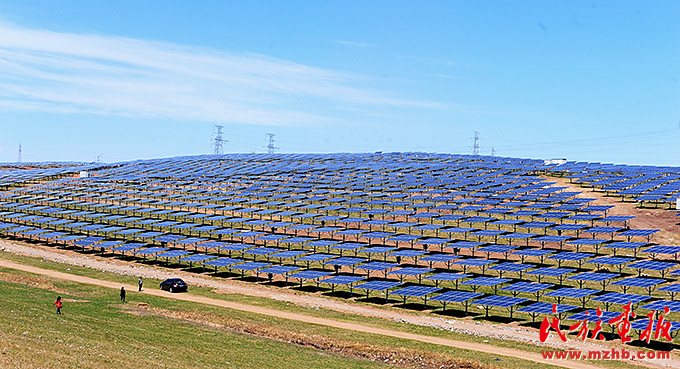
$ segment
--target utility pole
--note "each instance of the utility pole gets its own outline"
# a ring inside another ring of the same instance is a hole
[[[22,146],[19,142],[18,151],[17,163],[22,163]]]
[[[474,131],[474,136],[472,150],[473,148],[473,155],[479,155],[479,151],[480,147],[479,143],[480,139],[480,133],[476,131]]]
[[[275,134],[271,133],[267,133],[266,135],[268,138],[268,145],[266,146],[268,155],[269,154],[274,154],[277,149],[279,148],[274,145],[274,138]]]
[[[222,133],[223,126],[221,125],[214,125],[213,134],[213,154],[216,155],[222,155],[223,153],[223,143],[228,141],[223,139],[223,131]]]

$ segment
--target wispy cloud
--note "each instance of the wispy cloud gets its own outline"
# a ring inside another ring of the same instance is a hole
[[[376,44],[365,42],[360,42],[344,40],[334,40],[333,42],[344,45],[362,48],[367,48],[378,47],[378,45]]]
[[[338,103],[368,110],[376,106],[403,106],[419,108],[439,108],[441,103],[393,96],[387,92],[365,87],[370,79],[358,75],[309,66],[257,54],[232,52],[160,42],[101,35],[66,33],[20,27],[12,24],[0,23],[0,108],[27,111],[100,114],[139,117],[169,118],[179,120],[221,122],[263,125],[290,125],[323,124],[337,121],[331,112]]]

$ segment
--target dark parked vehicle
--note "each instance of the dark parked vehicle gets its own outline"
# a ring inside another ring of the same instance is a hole
[[[170,292],[178,292],[185,291],[189,290],[187,285],[182,279],[178,278],[170,278],[160,283],[160,289],[162,290],[166,290]]]

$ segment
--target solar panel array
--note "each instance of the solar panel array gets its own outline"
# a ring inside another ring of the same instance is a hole
[[[401,283],[390,279],[403,278],[408,285],[402,291],[431,291],[430,300],[473,286],[493,286],[488,271],[515,273],[500,290],[485,288],[481,306],[503,306],[488,299],[496,295],[501,302],[505,293],[544,293],[545,297],[579,298],[552,285],[557,282],[603,284],[592,300],[618,304],[626,299],[643,302],[650,296],[603,293],[607,283],[622,288],[656,288],[660,292],[673,292],[677,262],[648,259],[674,257],[680,253],[680,246],[657,246],[651,241],[658,229],[627,229],[632,218],[608,214],[613,206],[598,204],[536,175],[539,171],[569,176],[572,182],[603,188],[607,193],[662,204],[680,191],[680,171],[577,163],[549,165],[533,160],[412,153],[388,154],[288,155],[234,155],[161,159],[120,164],[95,171],[91,178],[63,177],[36,183],[32,179],[47,178],[48,171],[28,173],[8,191],[0,193],[0,233],[15,238],[38,240],[118,253],[133,252],[134,257],[174,259],[170,263],[189,263],[244,272],[286,274],[304,267],[310,269],[293,275],[323,283],[324,278],[338,278],[338,286],[365,280],[367,271],[385,271],[383,279],[369,282]],[[81,167],[71,166],[49,173],[68,174]],[[622,274],[647,273],[646,278],[620,278]],[[545,278],[547,283],[534,283],[530,276]],[[595,269],[617,267],[620,274]],[[4,176],[0,169],[0,190]],[[651,201],[648,196],[663,196]],[[481,251],[487,259],[474,254]]]

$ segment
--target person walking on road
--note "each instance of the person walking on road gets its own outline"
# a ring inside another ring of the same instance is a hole
[[[142,291],[143,283],[143,281],[141,277],[139,277],[138,284],[140,293]]]
[[[126,301],[126,292],[124,288],[125,287],[121,287],[120,294],[121,303],[125,303]]]
[[[61,309],[63,305],[62,301],[61,296],[58,296],[56,300],[53,304],[54,305],[55,305],[57,310],[56,311],[57,314],[61,314]]]

